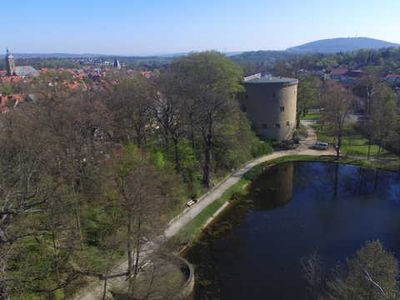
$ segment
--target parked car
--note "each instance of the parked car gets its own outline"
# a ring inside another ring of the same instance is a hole
[[[318,150],[327,150],[329,146],[329,144],[324,142],[319,141],[318,140],[315,144],[310,147],[310,148]]]

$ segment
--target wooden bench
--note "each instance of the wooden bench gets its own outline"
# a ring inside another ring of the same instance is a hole
[[[198,202],[197,201],[196,199],[192,199],[190,200],[186,203],[186,206],[190,207]]]

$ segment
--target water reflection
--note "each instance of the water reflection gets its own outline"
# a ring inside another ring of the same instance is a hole
[[[367,240],[380,239],[384,245],[396,253],[400,255],[400,173],[367,170],[353,166],[319,163],[288,163],[271,168],[253,182],[249,198],[235,206],[210,228],[197,245],[193,247],[188,255],[190,260],[197,265],[198,281],[196,299],[306,299],[299,260],[317,249],[327,266],[333,266],[338,261],[352,254]]]
[[[286,204],[292,199],[293,187],[294,167],[294,163],[281,165],[283,166],[279,168],[272,168],[267,172],[264,173],[255,180],[249,196],[250,199],[263,199],[260,201],[255,201],[255,207],[258,209],[269,209],[276,208],[282,206]]]

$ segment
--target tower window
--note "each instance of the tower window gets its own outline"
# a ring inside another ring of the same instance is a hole
[[[284,112],[285,111],[285,107],[283,106],[280,107],[280,112]]]
[[[286,126],[290,126],[290,122],[288,121],[286,121]]]
[[[280,124],[278,123],[276,123],[275,126],[276,128],[280,128]]]

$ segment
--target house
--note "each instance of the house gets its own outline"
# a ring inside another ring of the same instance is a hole
[[[336,80],[345,83],[350,84],[355,83],[358,79],[362,77],[364,73],[362,72],[364,71],[356,69],[340,68],[336,68],[338,69],[333,69],[331,72],[330,77],[332,80]]]
[[[388,74],[384,77],[384,81],[385,81],[390,85],[393,87],[399,87],[400,89],[400,74]]]

